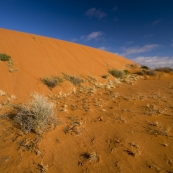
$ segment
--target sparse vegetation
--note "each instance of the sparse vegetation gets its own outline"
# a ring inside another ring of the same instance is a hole
[[[88,76],[89,80],[93,82],[96,82],[97,80],[97,79],[91,76]]]
[[[135,69],[139,67],[139,65],[137,64],[126,64],[126,67],[130,69]]]
[[[0,61],[10,61],[11,59],[12,58],[8,55],[3,53],[0,53]]]
[[[105,79],[109,76],[107,75],[102,75],[101,77]]]
[[[72,76],[68,74],[64,74],[64,78],[69,81],[75,85],[79,85],[85,81],[81,78],[76,76]]]
[[[1,90],[0,91],[0,96],[6,96],[7,95],[5,91]]]
[[[125,76],[125,72],[120,70],[114,69],[110,70],[109,69],[109,73],[113,76],[117,78],[121,78]]]
[[[126,75],[130,74],[130,71],[128,70],[123,70]]]
[[[26,105],[27,104],[23,104],[19,106],[15,106],[17,112],[13,118],[15,122],[19,126],[21,130],[27,133],[34,132],[38,134],[42,134],[45,131],[51,126],[56,126],[57,122],[57,119],[55,113],[55,107],[54,103],[49,102],[47,97],[42,96],[37,93],[36,92],[33,96],[33,99]]]
[[[56,76],[52,76],[50,77],[46,77],[41,79],[42,82],[50,88],[52,89],[53,88],[60,84],[64,81],[62,77]]]
[[[159,68],[156,68],[155,71],[166,72],[166,73],[173,72],[173,68],[171,67],[163,67]]]
[[[157,73],[153,70],[148,70],[150,71],[145,71],[146,75],[153,76],[157,75],[155,74]]]
[[[143,75],[154,76],[156,75],[156,72],[153,70],[144,70],[136,72],[136,74],[143,76]]]
[[[147,66],[143,65],[142,67],[141,65],[141,69],[149,70],[150,68]]]
[[[88,152],[81,155],[82,156],[87,160],[93,162],[98,162],[99,160],[99,155],[98,154],[94,152],[90,153],[88,153]]]

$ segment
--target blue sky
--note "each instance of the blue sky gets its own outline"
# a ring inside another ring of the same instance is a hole
[[[56,38],[90,46],[122,55],[139,63],[148,65],[152,67],[157,66],[173,66],[173,0],[93,0],[0,0],[0,27],[25,32]]]

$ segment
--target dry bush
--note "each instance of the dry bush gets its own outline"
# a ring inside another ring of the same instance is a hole
[[[145,75],[154,76],[156,75],[156,72],[153,70],[149,70],[145,72],[147,74]]]
[[[16,106],[17,112],[14,118],[14,121],[17,123],[21,130],[27,133],[34,132],[40,134],[42,133],[51,126],[54,125],[55,127],[57,123],[57,119],[55,113],[55,104],[48,101],[48,98],[38,94],[39,93],[35,93],[34,95],[33,93],[33,99],[26,105]]]
[[[128,70],[123,70],[126,75],[130,74],[130,71]]]
[[[155,71],[166,72],[166,73],[173,72],[173,68],[171,67],[164,67],[160,68],[156,68]]]
[[[93,152],[90,153],[86,152],[87,153],[83,153],[81,156],[88,161],[94,162],[98,162],[99,160],[99,155],[97,153]]]
[[[64,78],[69,81],[75,85],[79,85],[85,81],[81,78],[76,76],[72,76],[68,74],[64,74]]]
[[[11,59],[11,57],[9,55],[0,53],[0,61],[10,61]]]
[[[52,89],[53,88],[59,84],[60,84],[64,81],[62,77],[56,76],[52,76],[50,77],[46,77],[41,79],[41,81],[45,84],[50,88]]]
[[[111,69],[113,70],[109,70],[109,73],[113,76],[117,78],[121,78],[125,76],[126,75],[124,71],[119,70],[115,69]]]
[[[143,71],[139,71],[134,74],[137,74],[143,76],[147,75],[150,76],[155,76],[156,74],[157,73],[153,70],[141,70]]]
[[[107,75],[102,75],[101,77],[105,79],[109,76]]]

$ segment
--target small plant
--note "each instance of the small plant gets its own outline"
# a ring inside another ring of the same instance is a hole
[[[97,79],[91,76],[88,76],[89,80],[93,82],[96,82],[97,80]]]
[[[130,74],[130,71],[128,70],[123,70],[126,75]]]
[[[6,96],[7,95],[5,91],[1,90],[0,91],[0,96]]]
[[[36,40],[36,37],[33,37],[34,40]]]
[[[125,76],[125,72],[120,70],[114,69],[110,70],[109,69],[109,73],[113,76],[119,78],[121,78]]]
[[[102,75],[101,77],[105,79],[109,76],[107,75]]]
[[[94,152],[90,153],[87,152],[87,153],[82,154],[81,156],[85,157],[83,158],[85,159],[92,162],[98,162],[99,160],[99,155],[98,154]]]
[[[69,81],[75,85],[79,85],[85,81],[83,79],[79,77],[73,76],[66,74],[64,74],[64,78]]]
[[[140,67],[143,69],[147,70],[151,69],[147,66],[144,65]]]
[[[52,89],[53,88],[59,84],[60,84],[64,81],[63,78],[62,78],[58,76],[53,76],[49,77],[46,77],[41,79],[41,81],[45,84],[50,88]]]
[[[10,61],[11,59],[11,57],[10,56],[6,54],[1,54],[0,52],[0,61]]]
[[[160,68],[156,68],[155,71],[166,72],[166,73],[173,72],[173,68],[171,67],[164,67]]]
[[[33,99],[26,105],[15,106],[17,112],[14,118],[14,120],[20,128],[23,131],[27,133],[34,132],[38,134],[41,134],[51,126],[54,125],[55,127],[57,123],[57,119],[55,113],[55,107],[54,103],[49,102],[47,97],[42,96],[37,93],[36,92],[33,96]]]

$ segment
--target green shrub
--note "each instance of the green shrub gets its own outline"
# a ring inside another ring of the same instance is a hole
[[[1,54],[0,52],[0,61],[10,61],[11,59],[11,57],[10,56],[6,54]]]
[[[50,77],[46,77],[41,79],[41,81],[45,84],[50,88],[52,89],[53,88],[59,84],[60,84],[64,81],[62,77],[56,76],[52,76]]]
[[[23,131],[27,133],[34,132],[40,134],[47,130],[47,129],[53,125],[56,126],[57,122],[57,119],[55,113],[55,104],[48,101],[48,98],[38,94],[39,93],[35,93],[33,96],[33,99],[26,105],[24,105],[16,106],[17,112],[14,118],[14,120],[20,128]]]
[[[156,68],[155,71],[166,72],[166,73],[173,72],[173,68],[171,67],[164,67],[160,68]]]
[[[114,69],[110,70],[109,69],[109,73],[113,76],[119,78],[121,78],[125,76],[125,72],[120,70]]]
[[[75,85],[79,85],[85,81],[83,79],[79,77],[73,76],[66,74],[64,74],[64,78],[69,81]]]

